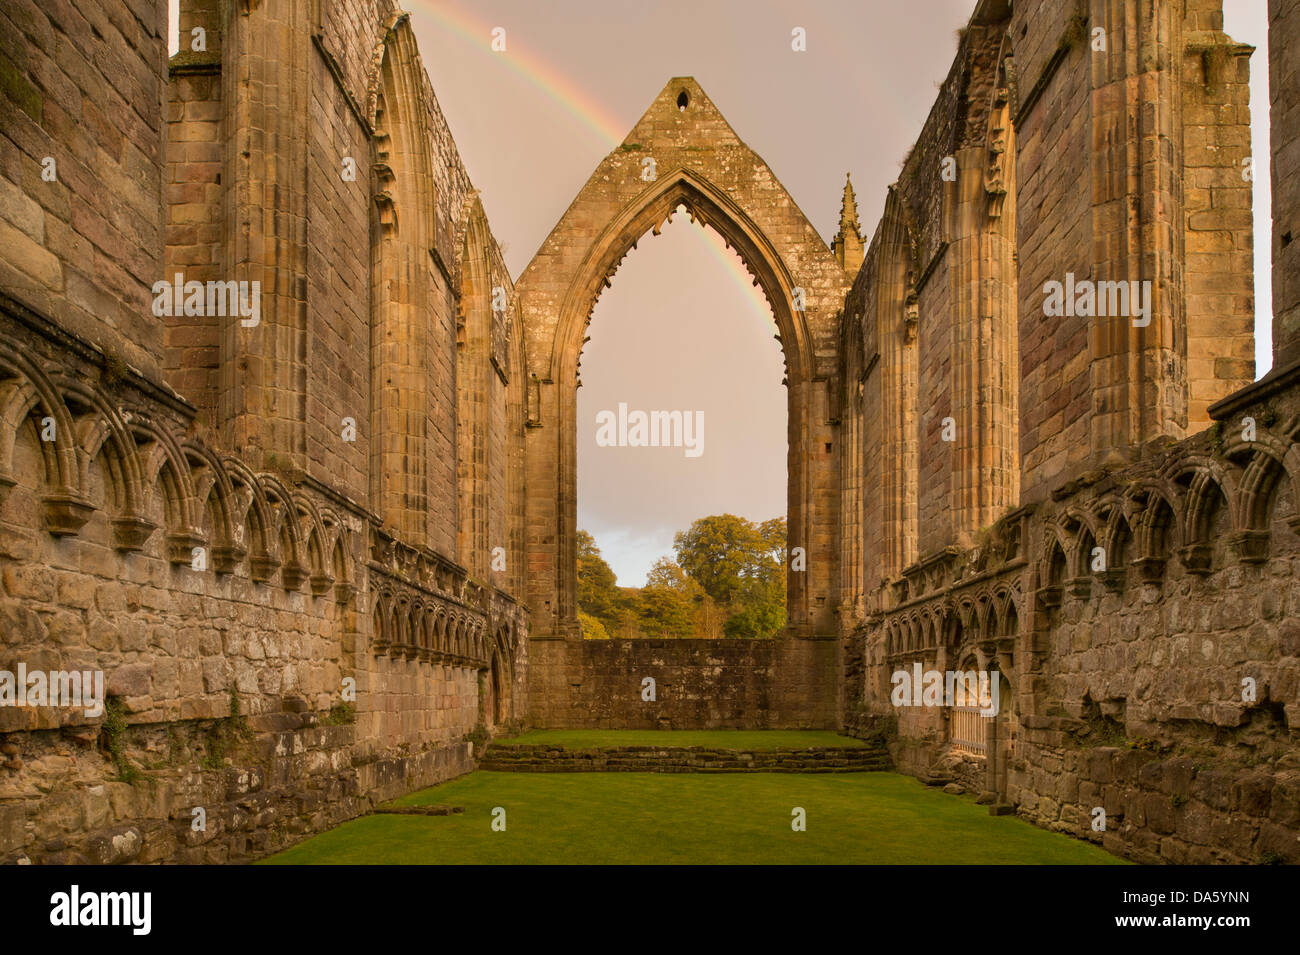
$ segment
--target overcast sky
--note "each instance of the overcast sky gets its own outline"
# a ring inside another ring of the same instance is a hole
[[[902,158],[917,136],[956,51],[955,31],[969,20],[974,0],[767,2],[751,0],[621,3],[604,0],[406,0],[425,66],[513,275],[518,276],[604,155],[623,138],[671,76],[693,75],[741,138],[764,158],[828,243],[837,228],[844,175],[853,174],[864,233],[871,236]],[[671,552],[672,534],[702,515],[729,511],[757,520],[785,514],[786,402],[781,357],[768,310],[754,296],[715,236],[679,217],[662,235],[631,253],[596,307],[582,363],[579,399],[579,526],[591,531],[624,585],[640,585],[655,558]],[[674,449],[597,448],[595,415],[621,401],[634,409],[704,411],[704,453],[696,458]],[[1252,102],[1266,105],[1265,0],[1227,0],[1227,32],[1256,46]],[[1257,306],[1268,314],[1268,252],[1266,112],[1256,109]],[[799,25],[807,31],[807,52],[790,50],[791,29]],[[506,52],[490,51],[494,27],[505,28]],[[1260,356],[1270,353],[1267,321],[1261,329]]]

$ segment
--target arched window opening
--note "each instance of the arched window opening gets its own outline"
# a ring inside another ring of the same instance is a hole
[[[683,203],[651,242],[648,235],[623,263],[594,308],[578,371],[578,611],[583,634],[590,638],[774,637],[785,627],[787,473],[789,450],[784,358],[771,309],[742,260],[716,232],[700,226]]]

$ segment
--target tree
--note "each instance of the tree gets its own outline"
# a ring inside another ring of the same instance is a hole
[[[597,618],[580,610],[578,614],[581,635],[585,639],[600,639],[609,640],[610,636],[602,622]]]
[[[607,628],[613,625],[623,602],[616,583],[617,577],[602,556],[591,534],[579,529],[577,536],[578,551],[577,568],[577,598],[579,610],[599,619]]]
[[[785,588],[784,573],[769,571],[766,575],[745,579],[738,597],[732,604],[733,611],[724,624],[723,631],[727,637],[768,638],[776,636],[785,623]]]
[[[646,587],[667,588],[678,592],[693,601],[702,598],[703,592],[698,583],[687,574],[685,570],[670,557],[665,556],[656,561],[647,575]]]
[[[674,545],[678,564],[715,601],[729,605],[739,593],[744,579],[764,575],[771,560],[768,554],[768,543],[757,526],[742,517],[726,514],[697,519],[688,531],[675,534]]]
[[[639,612],[640,608],[640,589],[631,587],[616,587],[615,604],[611,617],[606,620],[607,627],[612,637],[623,638],[635,638],[643,636]]]
[[[730,638],[770,638],[776,636],[785,623],[784,601],[764,600],[748,604],[728,618],[724,626],[724,634]]]
[[[697,626],[700,632],[716,633],[718,611],[725,622],[720,629],[729,637],[764,638],[774,636],[785,623],[785,560],[787,534],[785,518],[776,518],[757,524],[735,515],[724,514],[702,518],[694,522],[688,531],[676,535],[674,543],[678,565],[704,592],[698,601]],[[668,582],[672,579],[672,562],[661,562],[656,568],[658,578]]]
[[[696,608],[691,598],[682,590],[672,587],[657,585],[648,585],[640,591],[638,610],[639,623],[645,635],[651,637],[684,638],[692,636],[696,631]]]
[[[786,558],[787,542],[787,525],[784,516],[763,521],[759,526],[760,535],[768,548],[768,552],[778,565],[783,567]]]
[[[675,560],[666,556],[654,563],[642,588],[617,587],[616,575],[602,557],[593,537],[583,530],[578,533],[578,591],[579,617],[585,637],[662,637],[666,638],[707,637],[768,638],[779,632],[785,621],[785,579],[786,521],[779,517],[759,524],[726,513],[702,518],[674,537]]]

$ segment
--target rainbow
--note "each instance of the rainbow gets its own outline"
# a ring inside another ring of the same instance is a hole
[[[491,51],[491,34],[493,29],[502,24],[489,22],[457,6],[428,0],[410,0],[411,11],[418,11],[468,42],[470,46],[490,55],[495,60],[544,93],[599,139],[608,150],[623,142],[622,124],[617,117],[593,97],[587,94],[558,70],[519,44],[516,37],[507,32],[507,49],[504,54]]]
[[[751,308],[774,332],[777,328],[771,307],[761,289],[754,284],[754,279],[739,256],[733,251],[727,248],[723,239],[717,232],[701,225],[699,232],[692,228],[690,232],[699,236],[700,243],[723,267],[743,293]]]
[[[595,135],[608,151],[623,142],[626,137],[621,131],[630,127],[594,97],[585,92],[559,70],[520,44],[517,38],[507,33],[507,50],[504,54],[491,51],[491,33],[496,25],[453,4],[436,3],[431,0],[410,0],[411,12],[418,12],[485,53],[540,91],[584,128]],[[738,256],[728,251],[721,237],[702,226],[699,235],[702,249],[712,255],[742,292],[755,313],[768,325],[775,328],[770,307],[761,289],[754,285],[752,277]]]

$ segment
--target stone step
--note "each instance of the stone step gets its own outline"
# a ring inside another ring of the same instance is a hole
[[[893,769],[886,749],[870,747],[820,747],[796,750],[730,750],[707,747],[634,746],[571,750],[552,744],[511,744],[491,743],[485,750],[479,764],[482,770],[528,772],[694,772],[702,773],[767,772],[816,773],[881,771]]]
[[[443,816],[455,814],[461,814],[465,811],[463,806],[440,805],[413,805],[409,806],[379,806],[373,811],[377,814],[412,815],[429,816]]]

